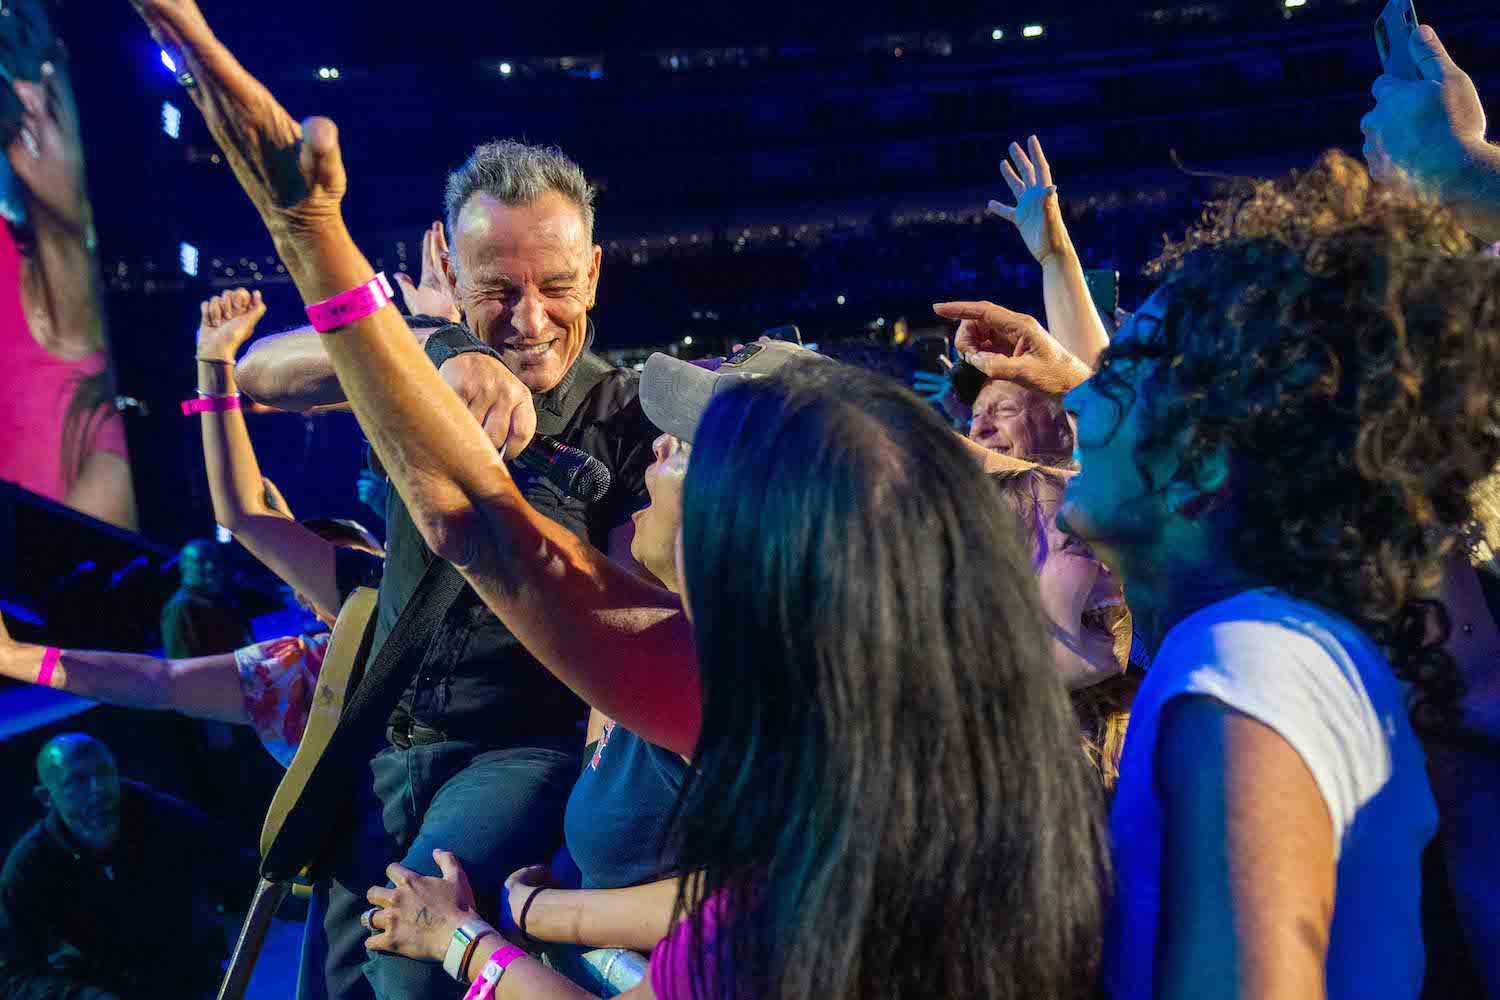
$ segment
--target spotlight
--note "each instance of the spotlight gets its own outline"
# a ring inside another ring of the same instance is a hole
[[[683,344],[689,346],[693,344],[693,339],[691,335],[683,337]]]
[[[160,60],[163,66],[171,72],[176,73],[177,69],[175,61],[169,53],[164,48],[160,52]]]
[[[1022,31],[1023,37],[1030,38],[1041,37],[1044,33],[1044,27],[1038,23],[1024,26]]]
[[[331,69],[327,67],[320,67],[318,71],[318,76],[322,79],[326,80],[331,78]]]
[[[992,30],[991,35],[992,40],[997,42],[1003,40],[1004,36],[1004,32],[1003,29],[997,27]]]
[[[1288,9],[1300,7],[1306,4],[1307,0],[1284,0],[1284,6]]]
[[[338,79],[340,75],[338,68],[334,67],[329,69],[330,77],[333,79]]]
[[[845,295],[841,294],[836,297],[836,303],[841,306],[846,303],[846,299]]]
[[[513,66],[508,62],[502,62],[499,66],[499,71],[502,76],[508,76],[512,74],[513,70]]]
[[[179,250],[179,259],[182,272],[191,277],[196,277],[199,269],[199,250],[194,246],[186,242],[181,242]]]
[[[172,138],[176,139],[180,137],[181,111],[170,102],[164,102],[161,110],[163,133]]]

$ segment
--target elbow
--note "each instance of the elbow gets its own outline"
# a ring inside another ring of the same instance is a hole
[[[446,504],[431,504],[417,503],[409,505],[409,511],[425,543],[437,557],[461,568],[473,565],[479,559],[483,529],[479,512],[471,502],[463,501]]]
[[[235,383],[239,390],[254,401],[269,405],[276,405],[272,398],[269,366],[261,353],[252,351],[245,355],[235,364],[234,371]]]

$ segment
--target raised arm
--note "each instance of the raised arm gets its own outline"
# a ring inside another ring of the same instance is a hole
[[[278,577],[326,613],[337,614],[340,603],[336,577],[336,546],[286,515],[267,506],[264,483],[241,409],[205,412],[201,415],[204,455],[216,522],[231,532],[244,547]],[[236,390],[234,356],[266,311],[259,292],[235,289],[202,303],[196,353],[199,391],[210,396],[231,396]]]
[[[324,344],[345,393],[424,537],[438,555],[453,562],[488,605],[535,656],[583,699],[651,741],[685,755],[694,751],[701,713],[697,665],[690,627],[676,597],[624,570],[525,503],[486,432],[428,361],[393,306],[324,335]],[[305,302],[320,302],[370,282],[375,272],[350,238],[339,208],[346,182],[335,125],[316,117],[299,126],[213,35],[193,0],[133,0],[160,42],[181,53],[197,84],[190,90],[220,148],[266,224]],[[511,428],[507,452],[512,454],[529,440],[536,422],[528,391],[513,376],[510,397],[495,404]]]
[[[348,410],[347,401],[317,331],[308,326],[257,340],[238,364],[235,373],[243,391],[257,402],[295,412]],[[448,250],[441,220],[433,222],[423,234],[421,280],[415,284],[405,272],[398,272],[394,279],[410,314],[430,316],[456,323],[461,316],[442,262]],[[415,330],[419,343],[424,343],[431,330]]]
[[[1092,369],[1110,339],[1085,281],[1084,270],[1061,215],[1059,201],[1048,161],[1036,136],[1028,140],[1029,153],[1016,143],[1010,145],[1011,162],[1001,162],[1001,173],[1018,203],[1012,207],[995,200],[988,203],[988,210],[1016,225],[1033,257],[1042,265],[1047,327],[1062,346]]]
[[[1423,78],[1414,82],[1382,74],[1371,88],[1377,104],[1360,122],[1365,138],[1364,153],[1373,175],[1384,182],[1408,182],[1450,206],[1470,232],[1487,241],[1500,240],[1500,150],[1486,141],[1486,115],[1471,77],[1455,64],[1432,27],[1421,25],[1407,37],[1410,53]]]
[[[175,710],[194,717],[241,724],[250,723],[240,688],[234,652],[188,659],[169,660],[138,654],[100,651],[63,650],[46,677],[42,677],[46,647],[14,641],[0,619],[0,676],[32,685],[44,680],[51,688],[116,706],[155,710]]]

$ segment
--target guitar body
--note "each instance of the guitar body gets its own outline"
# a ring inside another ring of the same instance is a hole
[[[280,833],[286,816],[295,807],[316,765],[332,739],[350,695],[356,687],[362,673],[365,644],[376,608],[377,590],[358,587],[343,604],[328,645],[313,696],[304,733],[291,764],[276,791],[266,817],[259,842],[263,858]],[[218,1000],[242,1000],[272,920],[294,882],[260,880],[218,994]]]
[[[362,647],[376,610],[377,590],[362,587],[354,590],[341,608],[325,655],[302,738],[294,757],[271,802],[260,836],[260,850],[263,858],[281,831],[284,820],[300,798],[311,774],[330,742],[341,718],[349,696],[357,686],[363,667]]]

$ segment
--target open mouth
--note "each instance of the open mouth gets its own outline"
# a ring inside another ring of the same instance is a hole
[[[1123,598],[1117,595],[1113,595],[1095,601],[1088,607],[1084,609],[1081,615],[1081,624],[1084,630],[1110,636],[1114,636],[1114,629],[1119,620],[1126,613]]]

